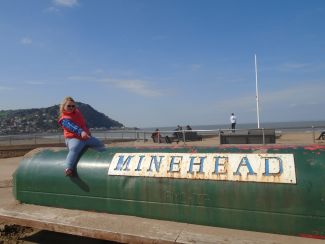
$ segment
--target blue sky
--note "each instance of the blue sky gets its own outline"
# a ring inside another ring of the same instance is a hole
[[[271,0],[93,0],[0,0],[0,110],[48,107],[58,103],[66,96],[72,96],[78,101],[86,103],[127,126],[150,127],[185,125],[204,125],[229,123],[230,113],[234,112],[238,117],[238,123],[256,123],[255,77],[254,54],[257,54],[261,122],[271,122],[325,120],[325,27],[325,0]]]

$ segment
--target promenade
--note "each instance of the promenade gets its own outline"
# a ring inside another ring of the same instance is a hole
[[[108,143],[107,145],[126,147],[129,146],[137,146],[141,147],[144,146],[157,147],[166,146],[170,147],[187,146],[193,146],[212,147],[220,145],[220,141],[219,136],[212,136],[214,137],[203,138],[203,141],[189,141],[185,142],[181,141],[179,143],[173,142],[172,144],[158,143],[154,143],[151,138],[146,141],[140,140],[136,140],[125,142],[116,142]],[[314,140],[313,132],[307,132],[301,131],[303,132],[291,132],[283,133],[276,139],[276,143],[271,145],[297,145],[316,144],[325,145],[325,140]],[[318,138],[318,133],[314,136]]]

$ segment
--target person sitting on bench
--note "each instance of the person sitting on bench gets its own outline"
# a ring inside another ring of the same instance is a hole
[[[160,142],[160,139],[161,135],[159,129],[157,129],[152,133],[151,138],[152,138],[154,142]]]
[[[159,129],[156,129],[155,132],[153,132],[151,136],[154,142],[157,143],[171,143],[171,139],[167,136],[163,137],[160,133]]]
[[[321,140],[319,139],[325,140],[325,131],[323,131],[323,133],[322,131],[320,135],[317,139],[317,140]]]
[[[178,143],[179,141],[183,140],[183,132],[182,132],[183,130],[181,126],[179,124],[175,130],[174,130],[175,132],[173,134],[173,139]]]

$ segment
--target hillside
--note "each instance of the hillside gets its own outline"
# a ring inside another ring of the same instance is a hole
[[[57,122],[59,110],[59,105],[55,105],[50,107],[44,108],[25,109],[11,110],[0,110],[0,134],[12,134],[31,133],[54,132],[62,131]],[[110,118],[104,114],[97,111],[89,105],[84,103],[76,102],[79,109],[83,114],[87,122],[88,127],[94,129],[99,129],[104,130],[114,128],[120,128],[124,125]]]

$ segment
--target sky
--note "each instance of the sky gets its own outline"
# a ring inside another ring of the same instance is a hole
[[[65,96],[71,96],[76,100],[90,105],[97,110],[129,127],[143,128],[163,126],[228,124],[231,112],[238,116],[238,123],[257,123],[255,53],[257,58],[257,71],[260,123],[275,122],[325,120],[325,1],[319,0],[112,0],[0,0],[0,110],[36,108],[42,108],[59,104]]]

